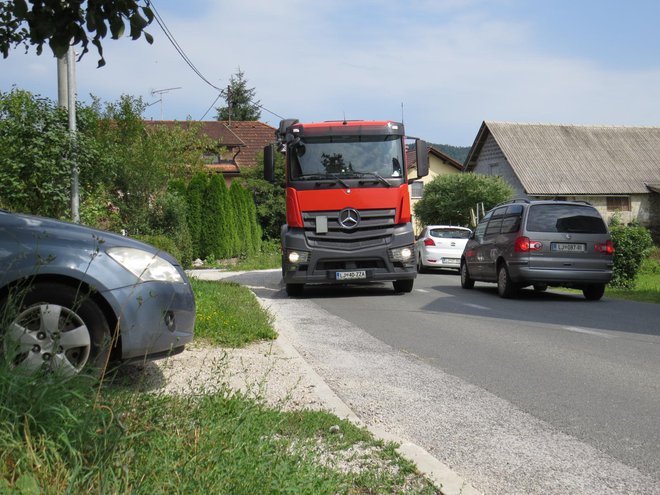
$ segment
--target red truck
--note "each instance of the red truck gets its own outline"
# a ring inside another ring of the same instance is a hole
[[[428,174],[428,156],[426,143],[416,138],[417,177],[408,180],[408,165],[406,161],[406,140],[403,123],[388,121],[336,121],[304,124],[294,119],[280,121],[276,135],[277,143],[266,147],[264,151],[264,173],[266,180],[274,181],[274,146],[286,154],[286,224],[282,228],[282,273],[288,296],[301,295],[305,284],[333,284],[364,283],[374,281],[392,281],[396,293],[406,293],[412,290],[416,273],[416,253],[410,206],[409,183]]]

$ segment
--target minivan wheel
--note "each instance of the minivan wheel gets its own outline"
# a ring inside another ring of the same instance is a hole
[[[506,266],[503,262],[498,269],[498,275],[497,286],[500,297],[505,298],[509,298],[513,297],[516,291],[516,288],[510,277]]]
[[[475,282],[470,276],[468,270],[467,263],[463,262],[461,265],[460,270],[461,286],[465,289],[474,289]]]
[[[596,301],[601,299],[604,294],[605,290],[605,284],[591,284],[586,286],[582,289],[585,298],[590,301]]]

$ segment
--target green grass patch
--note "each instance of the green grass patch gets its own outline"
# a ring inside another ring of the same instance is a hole
[[[259,254],[247,257],[241,257],[232,259],[216,260],[206,260],[204,265],[199,268],[212,268],[223,269],[229,271],[248,271],[281,268],[281,254],[280,241],[271,240],[263,241],[262,249]]]
[[[195,295],[196,309],[195,338],[215,345],[234,347],[241,347],[251,342],[260,340],[275,339],[277,335],[272,326],[272,317],[261,308],[253,293],[248,289],[234,282],[207,281],[191,278],[191,284]]]
[[[655,247],[647,258],[643,261],[636,279],[634,288],[630,290],[613,288],[608,287],[606,290],[606,296],[622,299],[631,300],[642,302],[660,303],[660,247]]]
[[[295,493],[301,495],[348,494],[437,494],[437,490],[416,471],[415,467],[396,453],[394,444],[380,442],[365,430],[328,413],[307,411],[281,412],[225,387],[209,395],[177,396],[140,392],[136,383],[108,385],[99,391],[91,380],[84,377],[69,379],[46,376],[43,381],[19,376],[5,366],[0,375],[0,493],[17,494],[107,493],[112,494],[227,494],[238,495]]]

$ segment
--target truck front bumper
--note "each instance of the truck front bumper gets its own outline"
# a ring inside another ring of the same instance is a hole
[[[310,245],[303,229],[282,229],[282,275],[285,284],[331,284],[364,283],[376,281],[390,281],[414,279],[417,275],[414,236],[409,225],[404,225],[395,228],[390,241],[363,247],[352,245],[348,248]],[[299,261],[291,262],[288,255],[295,251],[300,257]],[[412,256],[406,257],[401,255],[407,248]]]

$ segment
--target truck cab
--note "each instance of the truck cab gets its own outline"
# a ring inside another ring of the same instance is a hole
[[[411,221],[409,183],[428,173],[428,158],[426,142],[415,140],[417,159],[417,176],[409,181],[406,159],[406,139],[403,124],[390,121],[342,121],[304,124],[292,119],[282,121],[276,133],[278,149],[286,154],[286,224],[282,228],[282,274],[288,295],[301,295],[305,284],[344,284],[392,281],[395,292],[407,293],[412,290],[417,271],[414,233]],[[274,144],[265,148],[264,172],[267,179],[273,180]]]

